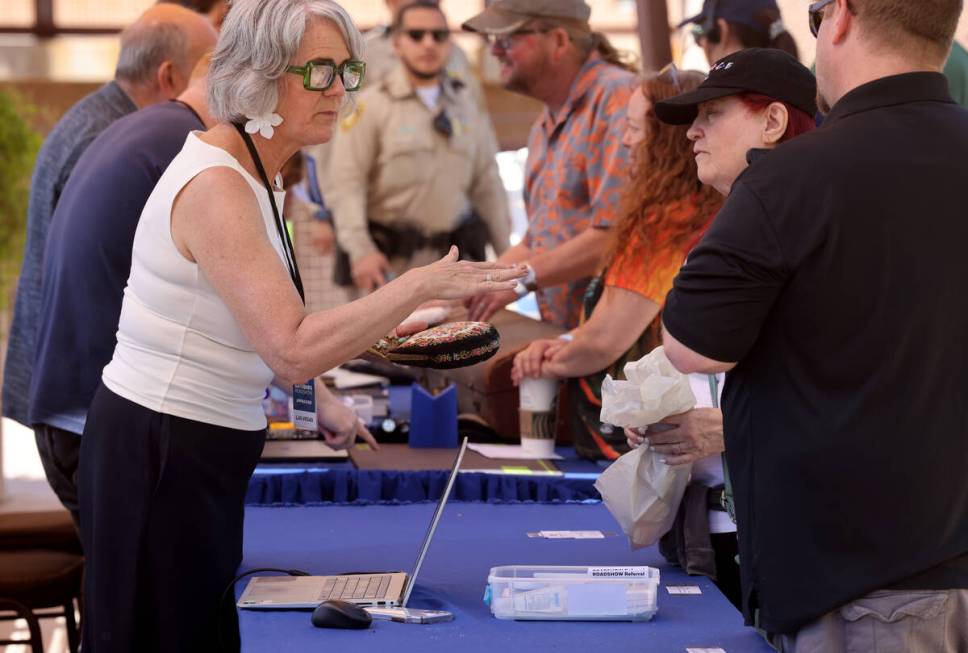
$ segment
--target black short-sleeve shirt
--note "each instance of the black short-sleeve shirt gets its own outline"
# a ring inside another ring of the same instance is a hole
[[[968,586],[968,347],[968,112],[952,103],[942,74],[913,73],[880,79],[853,90],[838,102],[822,127],[785,144],[754,162],[734,185],[727,202],[679,274],[665,306],[664,323],[670,334],[689,348],[712,359],[738,363],[728,376],[723,403],[727,456],[735,488],[747,620],[758,607],[761,625],[771,632],[793,632],[815,618],[870,591],[932,579],[953,588]],[[929,573],[948,564],[945,574]]]

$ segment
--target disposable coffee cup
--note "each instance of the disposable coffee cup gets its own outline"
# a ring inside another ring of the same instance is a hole
[[[519,389],[520,409],[520,430],[522,451],[527,454],[544,458],[551,457],[554,453],[556,416],[555,408],[559,383],[558,379],[532,378],[522,379]]]
[[[520,406],[521,410],[538,411],[547,411],[551,409],[557,396],[559,383],[558,379],[542,378],[523,378],[519,387]]]

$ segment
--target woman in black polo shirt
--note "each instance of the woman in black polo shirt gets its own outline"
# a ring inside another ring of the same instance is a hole
[[[747,49],[725,57],[714,65],[708,78],[695,90],[655,104],[655,114],[661,121],[672,124],[692,124],[686,136],[693,142],[699,180],[727,196],[734,183],[755,157],[764,155],[782,143],[814,128],[816,84],[813,74],[791,56],[781,51],[768,49]],[[629,446],[633,448],[647,442],[672,465],[692,463],[724,450],[722,412],[715,408],[698,408],[681,415],[671,416],[664,421],[670,430],[626,430]],[[734,605],[741,606],[738,572],[734,562],[738,547],[734,537],[713,536],[712,543],[716,558],[717,584]],[[674,529],[689,522],[682,505]]]

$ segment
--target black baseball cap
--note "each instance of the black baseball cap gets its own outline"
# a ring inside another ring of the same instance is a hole
[[[707,78],[694,90],[656,103],[653,110],[660,121],[670,124],[689,124],[697,117],[699,104],[715,99],[749,92],[761,94],[793,106],[812,116],[817,113],[816,98],[816,80],[812,72],[791,55],[782,50],[765,48],[752,48],[739,51],[722,58],[713,65]]]
[[[719,17],[729,22],[744,25],[760,32],[775,28],[761,24],[757,19],[757,14],[764,9],[775,10],[779,15],[779,9],[775,0],[705,0],[701,12],[694,16],[687,18],[677,25],[677,29],[690,24],[695,24],[703,27],[714,22]],[[781,22],[779,28],[783,30]]]

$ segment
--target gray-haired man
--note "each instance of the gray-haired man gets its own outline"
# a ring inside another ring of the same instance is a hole
[[[123,32],[115,79],[81,100],[68,111],[48,135],[38,155],[31,184],[28,211],[27,238],[7,352],[2,391],[3,415],[31,427],[27,415],[42,295],[42,264],[51,218],[67,180],[80,156],[97,135],[116,120],[141,108],[177,97],[187,86],[192,70],[199,58],[215,45],[216,31],[203,15],[173,4],[152,6]],[[55,429],[44,426],[35,431],[38,447],[48,480],[67,508],[76,514],[77,506],[72,475],[61,470],[75,469],[80,440],[74,436],[59,437]]]

